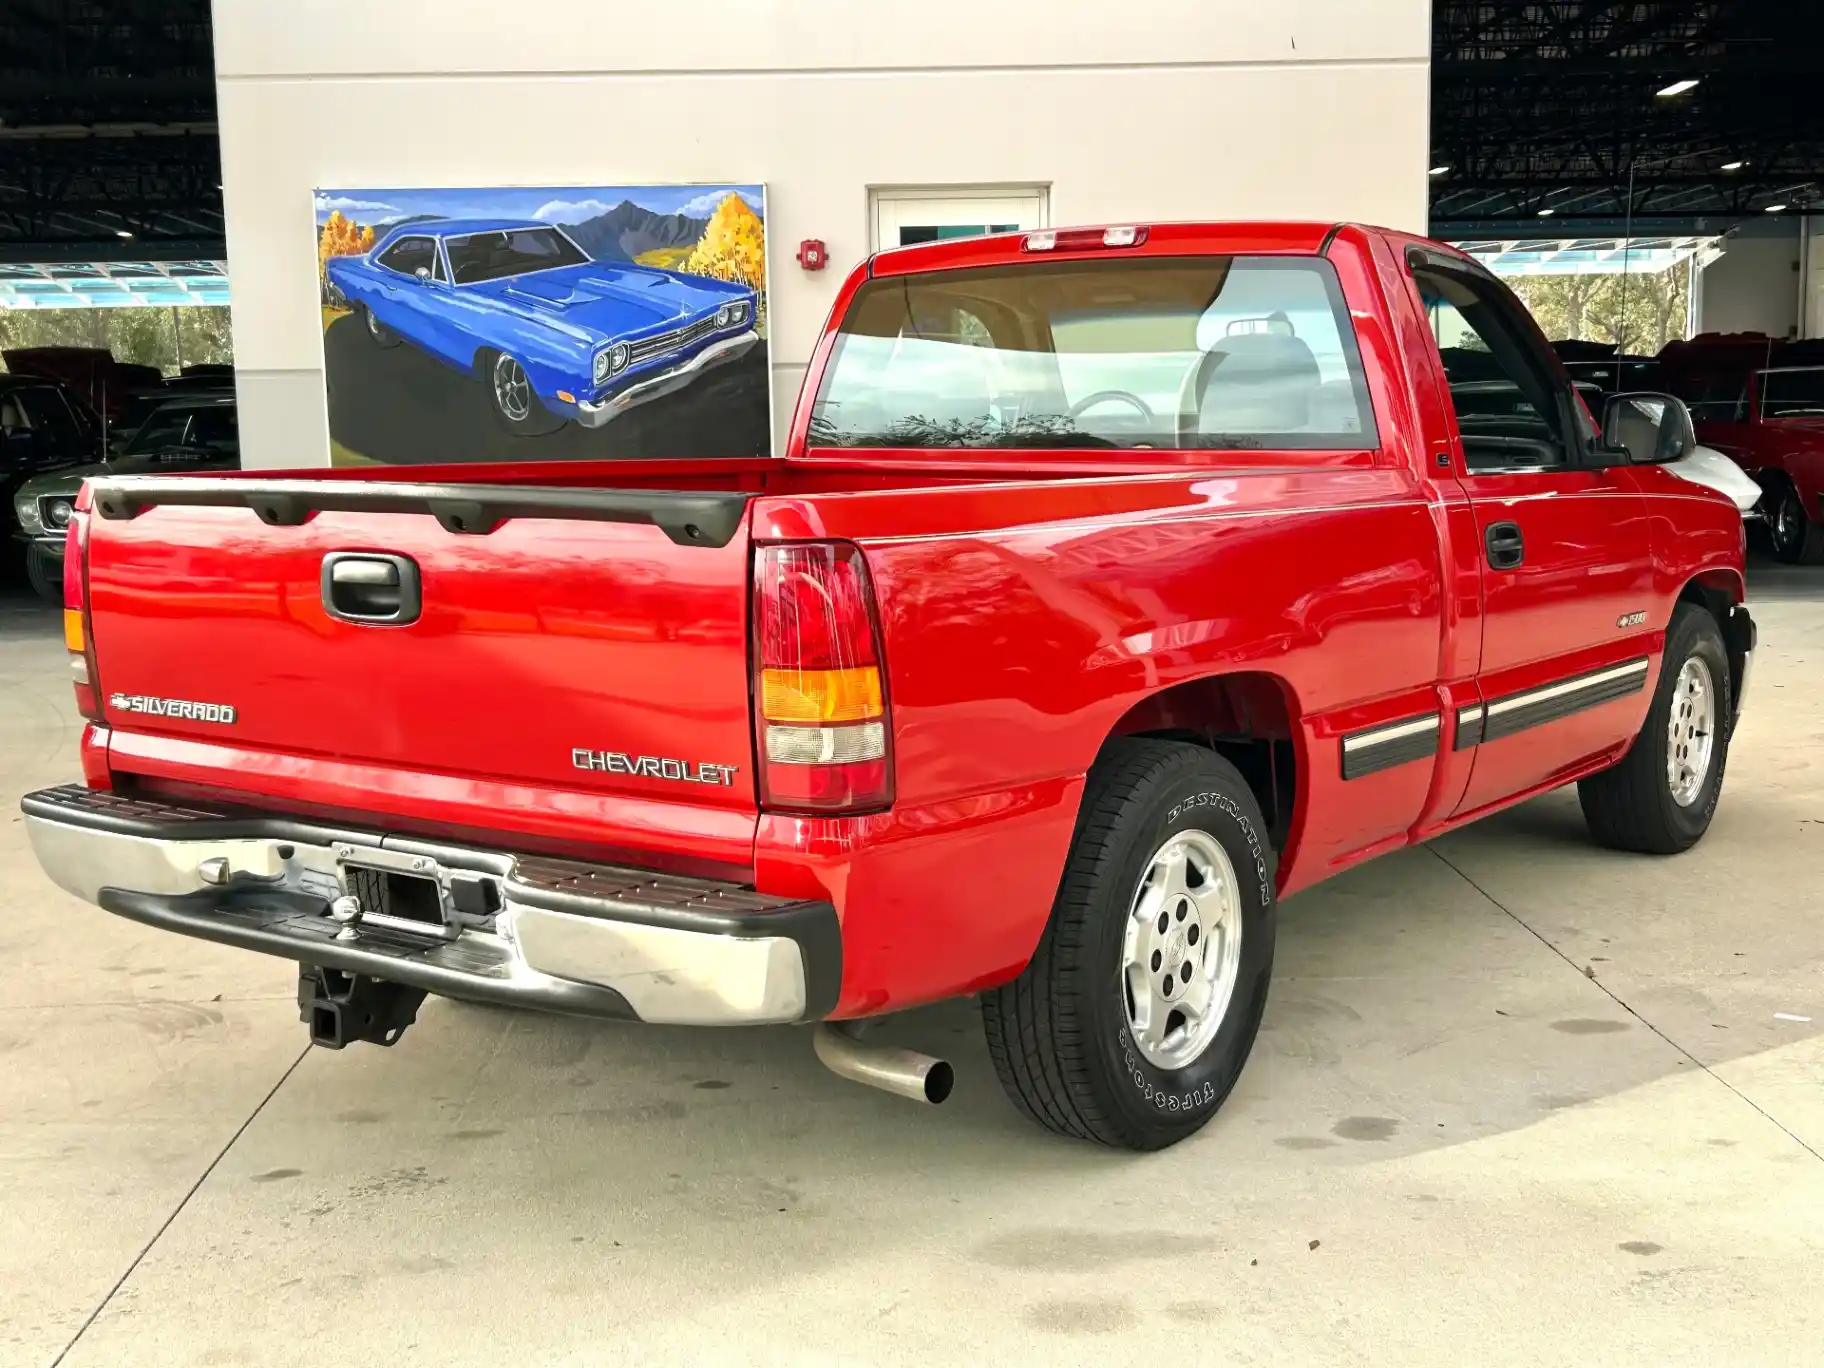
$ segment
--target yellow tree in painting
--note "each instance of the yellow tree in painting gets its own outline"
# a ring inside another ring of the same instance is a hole
[[[338,211],[333,211],[322,227],[319,236],[319,279],[327,291],[326,261],[332,256],[361,254],[371,250],[376,239],[375,228],[358,225]]]
[[[747,284],[763,292],[765,287],[764,227],[760,218],[739,194],[730,193],[715,210],[703,235],[682,266],[684,271]]]

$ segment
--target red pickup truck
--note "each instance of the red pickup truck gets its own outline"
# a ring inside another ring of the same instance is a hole
[[[1729,456],[1763,487],[1762,503],[1777,558],[1791,564],[1824,564],[1824,341],[1782,341],[1760,334],[1710,334],[1669,345],[1659,359],[1673,389],[1686,399],[1701,441]]]
[[[513,465],[95,479],[68,534],[65,629],[80,710],[84,783],[28,795],[23,805],[36,854],[57,883],[118,916],[298,962],[301,1012],[318,1044],[397,1040],[426,994],[665,1024],[815,1023],[818,1054],[839,1072],[934,1102],[950,1088],[949,1065],[861,1038],[856,1022],[943,998],[978,995],[994,1066],[1016,1106],[1051,1130],[1136,1149],[1166,1146],[1205,1123],[1237,1080],[1266,1005],[1278,900],[1361,861],[1575,780],[1595,839],[1626,850],[1678,853],[1710,824],[1755,639],[1744,601],[1742,521],[1731,501],[1660,468],[1693,440],[1687,411],[1669,396],[1615,396],[1603,435],[1510,291],[1463,255],[1424,240],[1350,224],[1128,225],[1007,235],[883,252],[848,277],[810,363],[783,458],[745,461]]]

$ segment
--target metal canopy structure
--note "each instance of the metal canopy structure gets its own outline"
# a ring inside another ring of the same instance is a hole
[[[1576,233],[1631,221],[1652,232],[1713,233],[1777,204],[1798,213],[1824,193],[1824,120],[1817,111],[1824,80],[1824,0],[1433,0],[1432,165],[1449,168],[1432,180],[1432,232],[1443,237],[1505,239],[1544,230],[1543,209]],[[223,224],[209,0],[0,0],[0,261],[223,259]],[[1655,94],[1685,80],[1697,83],[1674,97]]]
[[[1565,239],[1511,239],[1491,241],[1465,240],[1454,244],[1500,275],[1607,275],[1626,270],[1638,274],[1655,274],[1682,264],[1697,255],[1702,265],[1716,256],[1716,238],[1707,236],[1569,238]]]
[[[198,305],[222,306],[229,303],[226,263],[219,261],[174,261],[170,262],[78,262],[49,264],[0,262],[0,308],[166,307]]]
[[[220,260],[225,254],[209,0],[3,0],[0,4],[0,260],[21,261],[169,259],[177,254]]]
[[[1544,231],[1551,217],[1635,223],[1656,231],[1712,232],[1777,205],[1798,213],[1824,195],[1824,119],[1817,104],[1824,81],[1824,2],[1805,0],[1433,0],[1432,166],[1448,168],[1432,177],[1431,230],[1435,236],[1505,238]],[[1676,94],[1660,95],[1683,82],[1694,82]]]

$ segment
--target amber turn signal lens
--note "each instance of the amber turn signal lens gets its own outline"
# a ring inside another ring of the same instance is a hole
[[[63,614],[63,623],[65,644],[69,651],[79,653],[85,651],[85,642],[82,613],[79,609],[65,608]]]
[[[762,715],[767,721],[782,723],[842,723],[878,719],[883,713],[879,668],[872,665],[832,669],[787,669],[767,668],[762,670]]]

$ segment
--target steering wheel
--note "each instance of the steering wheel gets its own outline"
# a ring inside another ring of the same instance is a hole
[[[1073,421],[1089,408],[1106,401],[1119,401],[1132,407],[1146,420],[1151,421],[1154,417],[1152,410],[1141,398],[1125,390],[1109,389],[1092,393],[1071,406],[1068,415]]]

